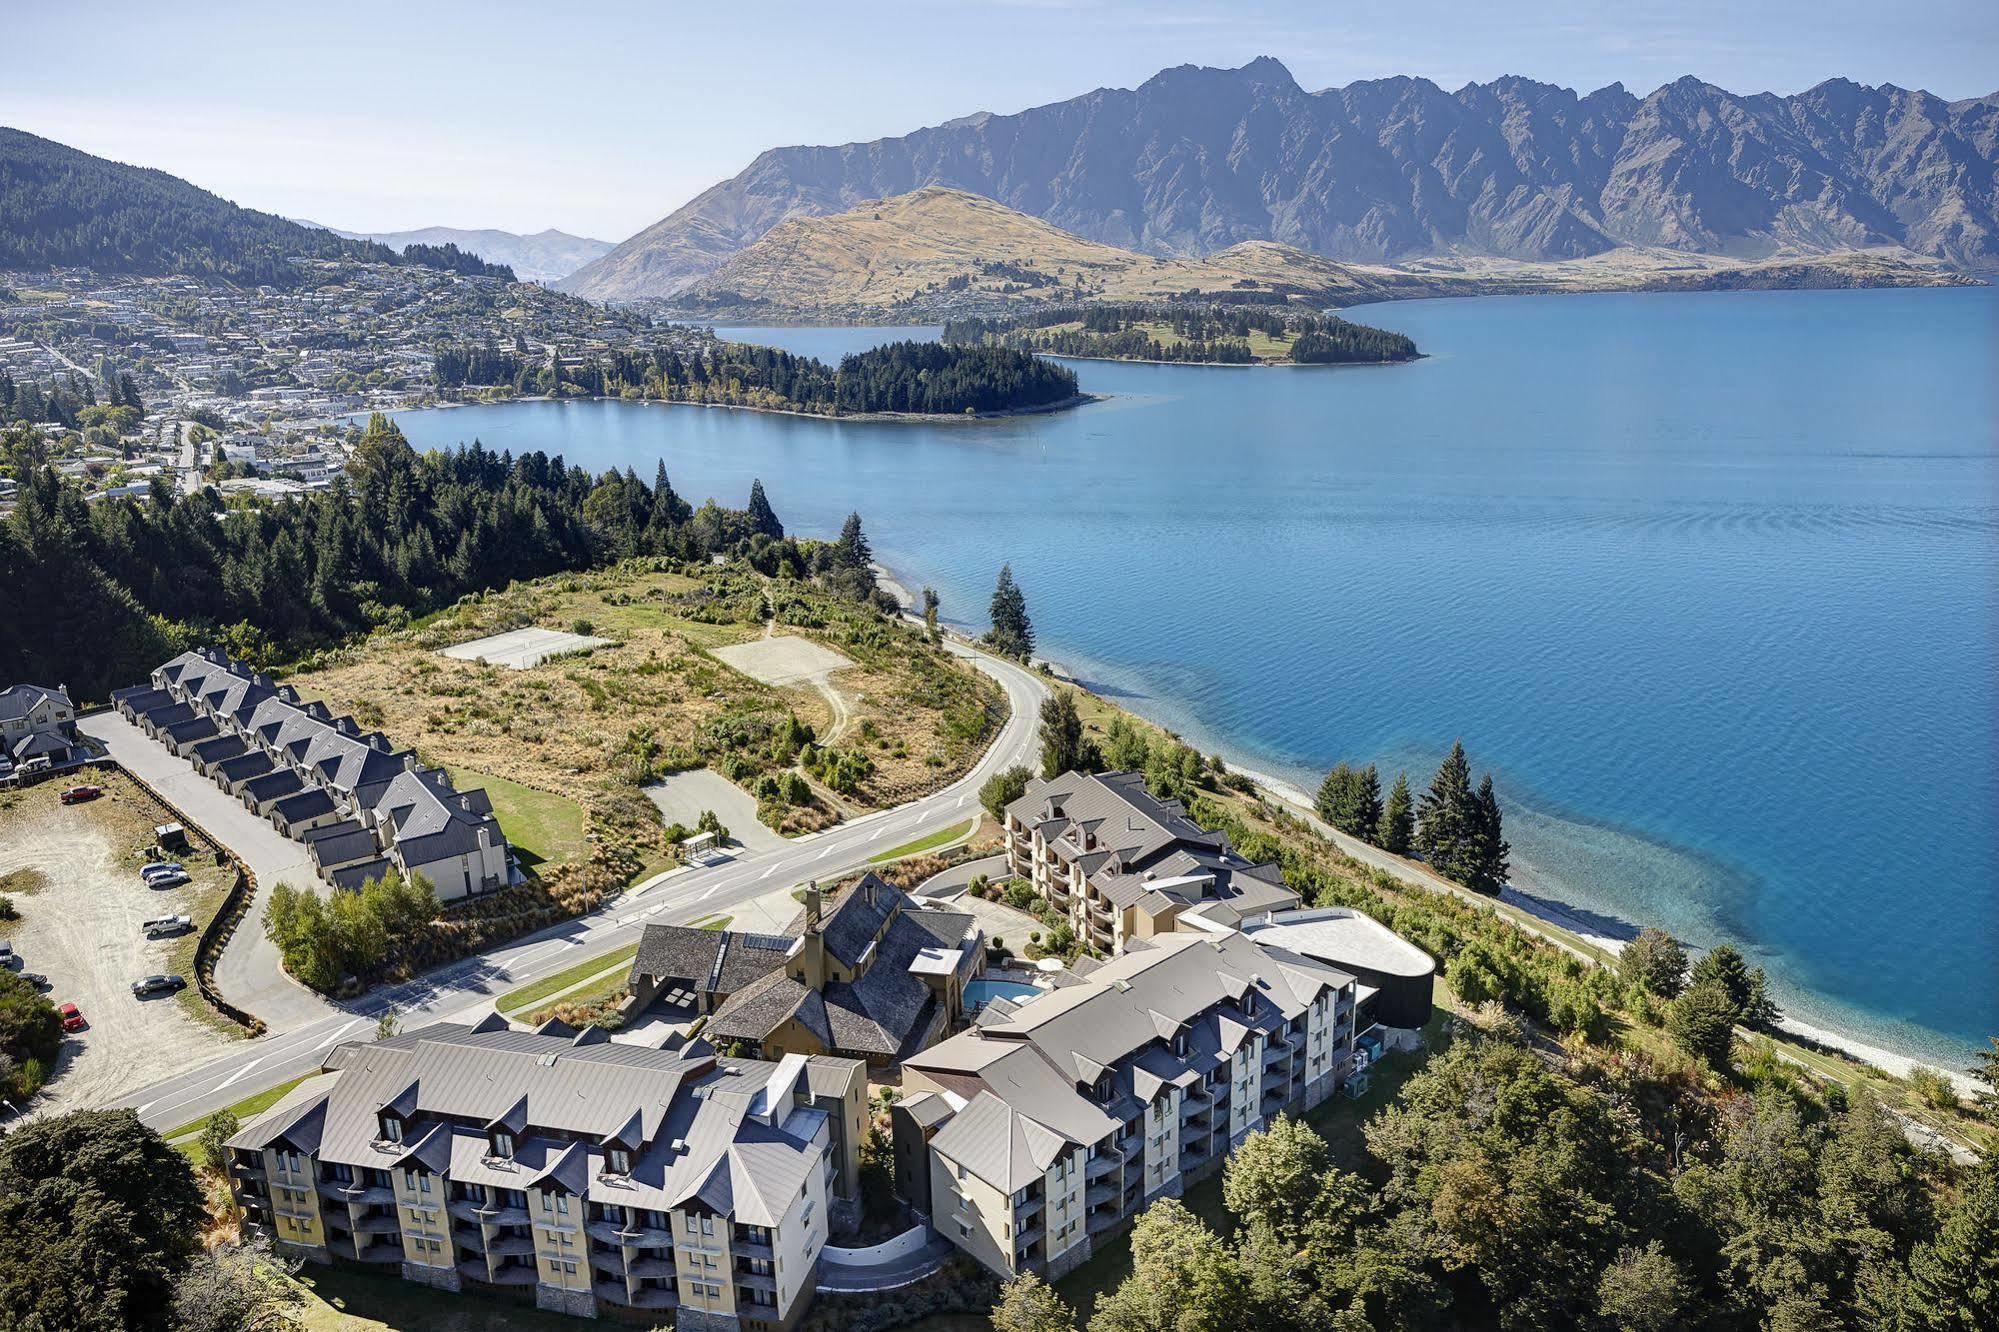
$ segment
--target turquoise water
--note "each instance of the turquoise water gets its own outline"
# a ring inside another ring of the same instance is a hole
[[[1506,298],[1374,306],[1364,317],[1414,336],[1430,358],[1402,368],[1242,369],[1075,363],[1084,387],[1111,399],[1058,416],[932,425],[837,423],[690,407],[537,402],[403,415],[417,444],[542,448],[594,468],[665,463],[682,493],[740,504],[754,475],[795,530],[830,535],[851,507],[863,512],[878,555],[914,587],[936,586],[948,619],[980,621],[999,564],[1013,562],[1046,654],[1207,749],[1309,786],[1333,760],[1373,760],[1422,780],[1455,736],[1499,785],[1521,885],[1624,923],[1658,924],[1693,942],[1744,944],[1795,1015],[1897,1048],[1953,1057],[1999,1028],[1999,775],[1993,654],[1999,521],[1999,292],[1990,289]],[[889,329],[769,330],[762,338],[826,356],[893,336]]]
[[[1042,992],[1033,985],[1019,982],[979,979],[967,982],[964,993],[964,1001],[968,1011],[976,1011],[994,998],[1004,998],[1016,1001],[1032,999]]]

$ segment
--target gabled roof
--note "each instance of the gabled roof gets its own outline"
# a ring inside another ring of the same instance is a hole
[[[66,709],[74,710],[67,693],[63,689],[23,683],[0,689],[0,722],[21,720],[43,703],[51,701]]]

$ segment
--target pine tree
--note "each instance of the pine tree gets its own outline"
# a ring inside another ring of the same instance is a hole
[[[1370,763],[1357,774],[1351,812],[1354,824],[1350,830],[1354,835],[1369,843],[1375,841],[1383,810],[1378,770],[1375,764]]]
[[[834,548],[837,563],[845,568],[856,570],[866,570],[872,561],[871,547],[863,531],[861,517],[857,512],[851,512],[844,523],[841,534]]]
[[[1768,999],[1766,978],[1761,968],[1750,968],[1740,952],[1732,946],[1724,944],[1709,950],[1693,967],[1688,979],[1689,986],[1707,981],[1718,983],[1729,997],[1735,1022],[1751,1026],[1771,1025],[1778,1017],[1774,1004]]]
[[[1375,838],[1376,844],[1395,855],[1407,855],[1412,847],[1414,824],[1413,801],[1405,773],[1399,773],[1385,803]]]
[[[1343,761],[1334,765],[1323,780],[1315,800],[1315,809],[1321,818],[1337,827],[1341,826],[1339,814],[1347,805],[1355,778],[1355,772],[1348,763]]]
[[[1419,802],[1416,846],[1435,871],[1464,883],[1470,878],[1475,825],[1471,812],[1475,799],[1469,782],[1469,765],[1461,743],[1454,743]]]
[[[1910,1257],[1906,1305],[1909,1326],[1928,1332],[1975,1332],[1999,1327],[1999,1156],[1988,1153],[1984,1161],[1972,1170],[1957,1204],[1946,1214],[1934,1239],[1917,1247]]]
[[[1725,985],[1714,977],[1696,979],[1673,1003],[1668,1015],[1667,1029],[1674,1041],[1687,1053],[1717,1069],[1726,1069],[1731,1052],[1736,1015],[1735,1005]]]
[[[775,539],[783,539],[784,527],[768,501],[759,478],[753,480],[746,511],[752,530]],[[856,532],[858,535],[858,514],[854,518]]]
[[[925,587],[922,592],[923,617],[926,629],[926,636],[933,645],[941,643],[941,634],[939,630],[938,619],[940,600],[935,588]]]
[[[1011,572],[1010,564],[1005,564],[1000,571],[990,605],[991,629],[985,641],[1000,654],[1022,662],[1030,660],[1034,645],[1034,636],[1024,597]]]
[[[1496,799],[1490,773],[1483,775],[1472,810],[1473,845],[1472,873],[1466,883],[1475,890],[1496,896],[1505,888],[1509,869],[1509,844],[1504,840],[1502,818]]]

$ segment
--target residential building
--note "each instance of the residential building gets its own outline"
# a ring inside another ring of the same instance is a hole
[[[926,907],[870,872],[826,909],[816,883],[806,889],[804,910],[783,935],[767,935],[648,924],[632,972],[635,1009],[659,1008],[689,1017],[706,1014],[703,1036],[725,1045],[735,1041],[768,1059],[791,1053],[841,1055],[881,1066],[896,1062],[934,1042],[964,1016],[964,985],[984,968],[985,938],[971,915]]]
[[[867,1085],[856,1061],[790,1056],[774,1063],[720,1058],[705,1041],[658,1049],[613,1042],[595,1027],[577,1031],[554,1021],[529,1033],[493,1015],[476,1025],[438,1024],[379,1041],[344,1044],[312,1075],[229,1139],[229,1178],[249,1228],[268,1235],[280,1253],[313,1261],[382,1265],[412,1282],[453,1291],[532,1289],[539,1307],[589,1317],[604,1309],[641,1317],[669,1314],[681,1332],[791,1328],[809,1306],[835,1203],[850,1205]]]
[[[391,872],[427,879],[442,901],[508,886],[514,873],[510,848],[483,789],[459,791],[442,769],[425,769],[412,750],[397,750],[380,731],[366,732],[350,717],[336,717],[324,703],[302,699],[296,690],[211,648],[182,653],[155,670],[148,684],[114,691],[112,701],[127,717],[287,836],[304,842],[321,877],[336,887],[353,888]]]
[[[10,780],[27,774],[62,769],[88,760],[93,752],[87,740],[75,728],[75,708],[64,688],[17,684],[0,691],[0,780]]]
[[[913,1177],[912,1204],[927,1212],[936,1230],[997,1274],[1031,1270],[1058,1277],[1088,1257],[1100,1237],[1125,1227],[1146,1204],[1216,1170],[1230,1148],[1281,1112],[1301,1112],[1333,1094],[1352,1066],[1356,988],[1354,976],[1234,931],[1189,931],[1129,941],[1123,954],[1103,964],[1085,959],[1050,991],[1024,1001],[993,999],[971,1028],[905,1061],[903,1101],[892,1112],[899,1176]]]
[[[1025,794],[1005,807],[1006,849],[1012,874],[1029,881],[1049,904],[1067,917],[1078,939],[1101,953],[1119,952],[1130,940],[1150,938],[1194,925],[1194,918],[1230,928],[1248,918],[1301,905],[1275,865],[1253,863],[1232,850],[1225,835],[1200,828],[1178,801],[1162,801],[1147,792],[1141,773],[1070,774],[1029,782]]]

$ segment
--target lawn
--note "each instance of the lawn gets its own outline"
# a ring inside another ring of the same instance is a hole
[[[571,863],[581,859],[586,850],[584,810],[572,800],[467,767],[454,766],[447,769],[454,784],[460,789],[485,788],[504,833],[526,865]]]
[[[969,835],[976,828],[977,819],[968,824],[946,828],[890,849],[871,858],[869,864],[880,864],[928,851],[957,841]]]
[[[297,1324],[308,1332],[420,1332],[573,1332],[584,1324],[571,1317],[540,1311],[529,1303],[519,1304],[481,1294],[463,1294],[436,1290],[392,1276],[348,1268],[307,1265],[295,1278],[309,1299]]]
[[[245,1122],[278,1102],[282,1097],[312,1074],[308,1073],[254,1093],[227,1107],[227,1111],[235,1115],[240,1122]],[[162,1134],[168,1141],[185,1152],[192,1149],[192,1140],[202,1127],[207,1116],[181,1125]]]
[[[608,971],[615,971],[621,979],[639,949],[639,943],[635,943],[593,956],[557,972],[503,994],[496,1003],[496,1009],[503,1015],[521,1010],[539,1001],[560,993]]]

